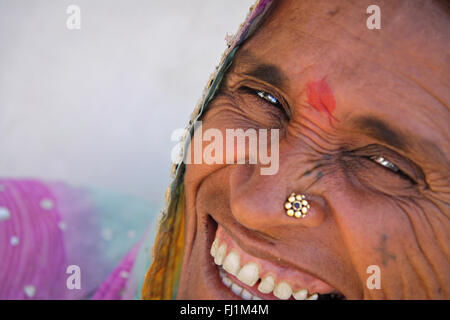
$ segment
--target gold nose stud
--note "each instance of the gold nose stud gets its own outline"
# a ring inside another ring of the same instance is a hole
[[[294,193],[291,193],[284,205],[286,212],[287,215],[291,217],[300,218],[305,218],[310,208],[310,206],[305,196],[300,194],[298,195]]]

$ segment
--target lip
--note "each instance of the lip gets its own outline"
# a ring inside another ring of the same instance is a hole
[[[235,236],[210,216],[208,216],[209,223],[206,228],[210,229],[208,233],[209,235],[206,240],[205,249],[205,260],[206,272],[208,275],[208,279],[214,279],[214,283],[209,283],[209,287],[213,289],[218,299],[242,300],[242,298],[231,291],[222,281],[220,275],[219,271],[225,272],[222,267],[217,266],[214,262],[214,258],[210,254],[210,250],[212,243],[216,237],[216,233],[219,228],[224,229],[224,231],[234,244],[236,241]],[[338,293],[339,295],[343,295],[341,291],[337,290],[325,281],[306,270],[302,270],[286,266],[279,262],[275,263],[277,259],[275,257],[269,260],[263,259],[270,264],[277,264],[282,268],[294,273],[306,275],[307,277],[312,278],[311,283],[319,283],[323,284],[322,287],[315,291],[309,291],[311,284],[307,288],[310,293],[319,293],[320,295],[332,293]],[[227,273],[227,277],[231,278],[237,284],[263,299],[277,299],[272,293],[268,294],[264,294],[242,283],[235,277]],[[240,251],[246,253],[243,248],[236,245]],[[260,260],[253,253],[252,255],[248,254],[250,256]]]
[[[209,252],[211,245],[214,240],[218,224],[209,214],[207,218],[206,228],[209,229],[207,233],[208,235],[206,239],[203,258],[204,260],[203,264],[205,268],[206,277],[209,281],[206,287],[210,289],[217,300],[242,300],[239,296],[235,295],[229,288],[224,285],[221,279],[217,266],[214,262]]]

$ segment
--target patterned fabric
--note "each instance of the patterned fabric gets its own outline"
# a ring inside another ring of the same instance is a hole
[[[35,180],[0,180],[0,299],[87,299],[93,297],[99,299],[130,299],[136,297],[140,291],[137,276],[133,269],[139,250],[145,248],[140,240],[146,231],[156,227],[156,209],[142,200],[127,196],[95,191],[85,188],[74,188],[62,183],[46,183]],[[81,289],[74,289],[66,283],[73,272],[66,273],[69,266],[79,266]],[[151,239],[146,239],[147,253],[151,244]],[[139,270],[141,279],[146,270]],[[113,270],[118,263],[118,268]]]

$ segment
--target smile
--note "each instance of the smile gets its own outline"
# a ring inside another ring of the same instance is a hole
[[[335,289],[326,283],[304,272],[283,266],[270,261],[264,260],[253,256],[241,249],[227,232],[219,225],[216,232],[215,238],[210,249],[210,253],[213,258],[218,270],[222,283],[237,296],[245,300],[265,300],[269,299],[292,300],[308,300],[343,299],[344,297]]]

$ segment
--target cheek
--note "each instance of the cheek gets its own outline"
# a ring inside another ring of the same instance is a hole
[[[223,137],[225,137],[225,129],[222,129],[219,122],[212,119],[208,120],[199,122],[200,126],[196,130],[194,134],[186,148],[184,161],[186,165],[186,171],[184,180],[186,185],[191,189],[197,189],[198,186],[208,175],[224,166],[226,162],[225,154],[223,151],[221,159],[217,158],[211,164],[205,154],[212,155],[217,154],[211,149],[225,150],[226,146]],[[217,136],[221,136],[221,139],[215,139]]]
[[[186,149],[185,158],[186,167],[185,184],[195,189],[202,180],[216,171],[228,165],[227,162],[236,163],[238,155],[248,157],[249,153],[249,144],[247,139],[245,144],[246,148],[244,153],[237,150],[236,138],[232,137],[230,146],[227,145],[227,129],[238,130],[242,129],[245,132],[250,129],[257,133],[259,128],[271,127],[271,124],[266,113],[267,123],[264,122],[264,116],[257,119],[259,114],[265,114],[261,110],[252,114],[250,111],[246,113],[239,112],[233,107],[228,104],[224,104],[214,107],[208,112],[195,132],[189,144]],[[234,155],[234,159],[227,159],[227,151]],[[248,164],[248,159],[243,160]]]
[[[358,254],[365,256],[370,256],[379,245],[381,240],[386,237],[390,246],[395,247],[401,247],[404,240],[411,237],[412,227],[410,222],[411,216],[419,214],[413,202],[381,193],[370,187],[363,185],[357,180],[341,179],[339,186],[330,187],[334,194],[328,197],[330,203],[331,211],[334,215],[337,223],[350,248],[357,248]],[[377,256],[371,256],[376,260]]]
[[[437,276],[430,267],[430,260],[433,265],[437,265],[439,261],[445,261],[445,252],[439,250],[440,246],[431,226],[427,221],[436,212],[426,211],[425,207],[411,199],[390,197],[373,191],[343,182],[339,188],[334,189],[333,197],[329,197],[331,210],[355,266],[363,282],[369,276],[366,271],[369,266],[375,265],[381,268],[383,283],[383,289],[389,294],[398,293],[397,289],[401,288],[400,282],[408,280],[412,288],[420,283],[420,279],[430,279],[431,283]]]
[[[197,211],[203,215],[205,214],[214,215],[215,219],[219,218],[221,220],[225,217],[229,216],[230,208],[229,204],[230,204],[229,192],[230,184],[228,183],[230,174],[232,167],[228,166],[220,170],[215,171],[206,177],[198,189],[196,203]]]

